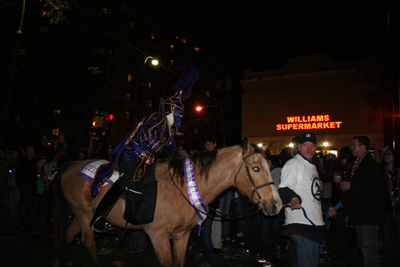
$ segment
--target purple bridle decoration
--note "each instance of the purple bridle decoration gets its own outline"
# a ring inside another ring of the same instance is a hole
[[[185,179],[187,187],[189,198],[190,196],[191,204],[193,205],[198,216],[200,218],[197,224],[198,224],[198,235],[200,235],[201,227],[201,225],[206,218],[209,211],[207,205],[206,207],[202,201],[202,200],[195,181],[194,172],[191,157],[188,157],[184,159],[184,165]]]

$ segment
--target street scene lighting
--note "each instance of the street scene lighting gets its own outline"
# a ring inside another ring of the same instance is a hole
[[[223,108],[221,107],[209,105],[205,106],[198,106],[194,109],[197,109],[195,110],[199,112],[204,108],[216,108],[220,110],[221,112],[221,127],[222,143],[224,147],[225,145],[225,141],[224,130],[223,119],[224,121],[223,114]]]
[[[146,57],[146,58],[143,65],[144,66],[148,60],[148,59],[152,59],[151,63],[153,64],[151,65],[157,66],[159,64],[158,60],[152,57],[153,56],[150,56]]]

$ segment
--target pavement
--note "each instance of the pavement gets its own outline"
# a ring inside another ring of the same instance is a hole
[[[20,229],[5,224],[0,215],[0,252],[1,266],[17,266],[44,267],[51,266],[54,258],[53,245],[53,232],[51,226],[44,226],[42,232],[34,235],[24,236]],[[104,266],[117,267],[123,267],[125,266],[136,267],[159,266],[158,262],[150,241],[146,236],[146,241],[147,247],[146,251],[140,251],[132,244],[126,244],[121,247],[118,240],[118,230],[114,229],[104,234],[95,234],[96,243],[100,258]],[[244,244],[242,246],[243,239],[235,235],[231,241],[223,241],[223,248],[219,251],[216,250],[213,256],[213,266],[262,267],[262,264],[257,262],[257,256],[251,253],[246,252]],[[77,267],[89,267],[94,266],[90,260],[88,254],[83,246],[79,236],[75,240],[70,246],[68,250],[66,266]],[[346,266],[344,259],[336,257],[331,253],[328,246],[327,254],[322,254],[319,266],[326,267]],[[194,242],[189,241],[189,248],[187,254],[186,266],[197,267],[200,265],[201,261]],[[282,247],[280,260],[275,267],[286,266],[286,259],[285,240],[282,238]]]

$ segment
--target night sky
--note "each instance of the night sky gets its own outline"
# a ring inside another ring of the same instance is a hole
[[[188,30],[199,36],[203,41],[228,58],[232,59],[237,68],[244,69],[248,68],[260,69],[280,67],[287,62],[288,57],[320,53],[327,53],[328,57],[337,61],[351,60],[361,58],[375,49],[377,45],[388,42],[388,32],[396,30],[398,18],[398,5],[394,6],[394,1],[292,1],[245,1],[241,0],[223,1],[204,0],[195,2],[191,1],[166,1],[159,3],[163,11],[167,10],[172,18],[186,26]],[[389,9],[391,8],[390,29],[387,22]]]

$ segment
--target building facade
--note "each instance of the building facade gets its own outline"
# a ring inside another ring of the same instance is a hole
[[[289,147],[292,137],[308,132],[316,133],[319,149],[339,151],[342,147],[351,145],[352,137],[359,135],[367,135],[372,141],[372,148],[376,150],[382,148],[385,143],[385,128],[391,118],[390,109],[392,105],[388,91],[392,82],[390,68],[388,63],[378,58],[353,62],[345,62],[337,63],[329,59],[324,55],[314,55],[305,57],[291,58],[281,69],[257,72],[245,71],[244,77],[241,81],[244,91],[242,100],[243,110],[243,120],[242,136],[246,136],[254,143],[261,144],[266,148],[270,149],[273,154],[278,154],[284,149]]]

